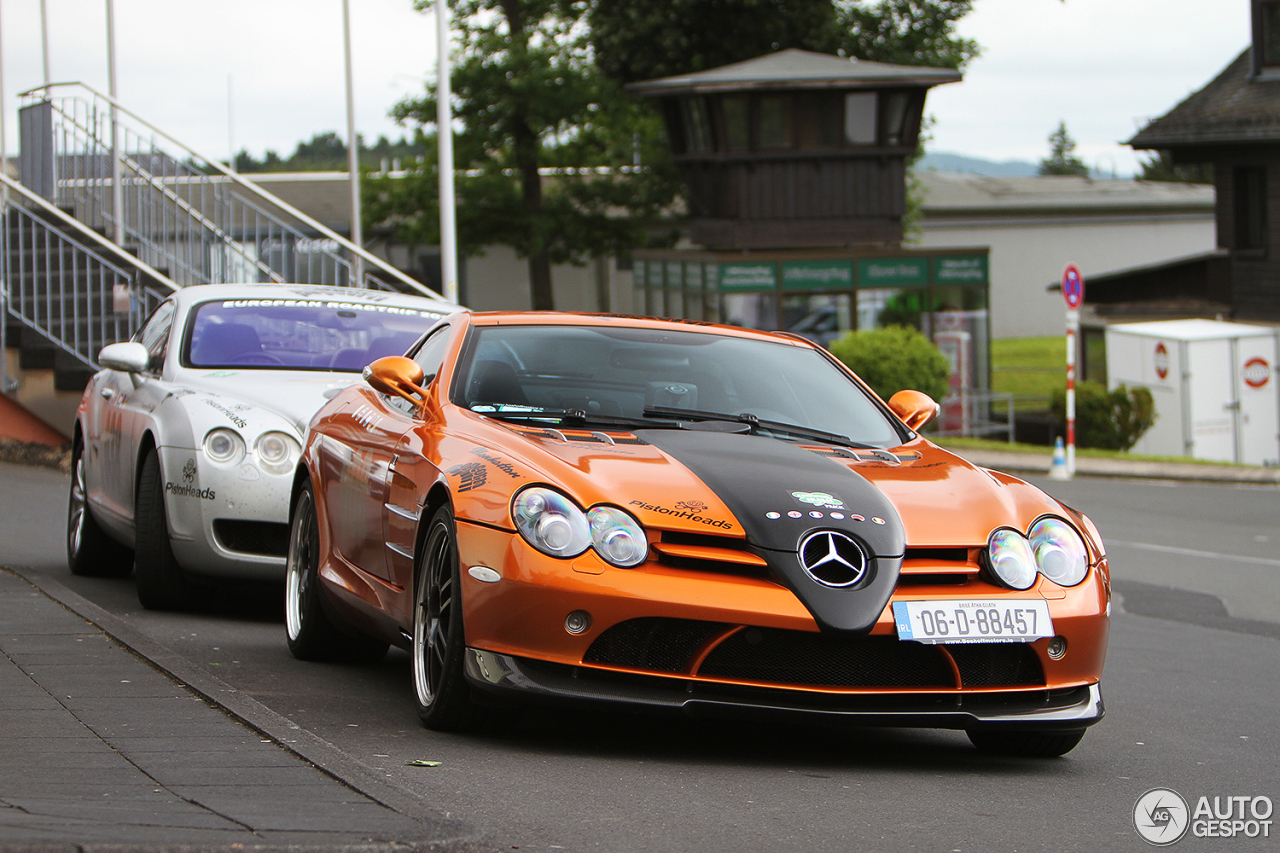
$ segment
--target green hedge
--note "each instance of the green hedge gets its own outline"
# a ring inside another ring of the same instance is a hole
[[[832,342],[829,347],[832,354],[855,372],[879,395],[886,400],[899,390],[910,389],[920,391],[939,401],[946,395],[949,385],[950,363],[920,331],[900,326],[889,326],[880,329],[851,332]]]
[[[1098,382],[1086,381],[1078,384],[1076,390],[1076,441],[1079,446],[1115,450],[1129,450],[1152,425],[1156,418],[1153,399],[1149,390],[1142,387],[1128,389],[1123,384],[1110,392]],[[1064,388],[1054,392],[1051,403],[1051,410],[1065,435],[1066,411],[1066,393]]]

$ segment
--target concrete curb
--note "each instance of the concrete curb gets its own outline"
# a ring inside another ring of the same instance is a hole
[[[1280,468],[1266,468],[1170,462],[1150,462],[1138,460],[1076,457],[1076,476],[1175,480],[1191,482],[1229,483],[1280,486]],[[1047,476],[1053,458],[1049,455],[963,448],[944,448],[976,465],[1009,473]]]
[[[214,705],[348,787],[391,810],[423,824],[449,827],[454,836],[419,844],[396,843],[325,846],[323,850],[344,853],[386,853],[390,851],[431,851],[441,853],[478,853],[495,849],[482,843],[482,836],[452,816],[446,816],[416,794],[388,781],[383,774],[203,670],[176,653],[46,575],[28,571],[18,566],[7,569],[105,633],[107,636]],[[70,846],[85,852],[130,853],[134,850],[156,853],[155,845],[104,844]],[[70,845],[20,844],[21,850],[68,850]],[[174,844],[163,849],[195,851],[190,845]],[[0,852],[9,853],[14,849],[0,842]],[[255,853],[265,853],[267,847],[254,847]],[[301,848],[290,845],[288,849],[297,853]]]

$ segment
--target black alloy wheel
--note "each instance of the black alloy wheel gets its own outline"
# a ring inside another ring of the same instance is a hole
[[[414,691],[420,719],[426,727],[442,731],[460,730],[477,722],[478,714],[463,673],[464,637],[462,619],[460,575],[454,519],[450,508],[445,505],[436,512],[430,522],[424,547],[420,553],[417,574],[412,651],[412,668]]]
[[[69,495],[67,529],[67,553],[70,572],[78,576],[116,578],[129,576],[133,568],[134,554],[132,550],[111,538],[98,524],[88,503],[83,442],[77,440],[73,448],[72,466],[73,472]]]
[[[373,663],[385,656],[389,644],[368,637],[347,634],[337,626],[327,610],[318,574],[320,549],[318,521],[313,487],[309,479],[304,482],[295,502],[292,518],[286,569],[286,636],[289,649],[295,658],[308,661],[335,661]]]
[[[1049,758],[1065,755],[1081,742],[1086,730],[1082,729],[1061,731],[981,729],[971,729],[966,732],[973,745],[983,752],[996,755],[1039,758]]]
[[[155,610],[181,610],[190,608],[195,602],[196,589],[178,564],[171,547],[164,500],[164,487],[158,452],[153,448],[148,453],[143,464],[137,491],[135,518],[135,540],[136,582],[139,601],[145,608]]]

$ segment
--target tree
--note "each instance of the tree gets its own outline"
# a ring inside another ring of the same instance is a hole
[[[474,252],[497,241],[512,246],[528,263],[533,308],[540,311],[554,308],[550,265],[626,250],[649,239],[649,230],[678,193],[674,170],[658,154],[662,144],[660,122],[595,70],[584,24],[586,5],[572,0],[457,0],[455,17],[460,46],[451,78],[457,126],[455,157],[459,242],[464,251]],[[433,199],[437,170],[433,152],[416,170],[408,186],[393,188],[385,182],[372,182],[369,219],[398,239],[423,242],[438,234],[438,206]],[[397,119],[423,127],[422,139],[434,153],[436,106],[433,84],[424,98],[403,101],[392,110]],[[659,167],[634,170],[636,158]],[[557,172],[550,178],[540,173],[540,168]]]
[[[452,73],[459,247],[469,253],[499,241],[527,259],[534,308],[553,308],[551,265],[674,241],[669,214],[682,188],[662,135],[662,122],[651,105],[631,99],[621,88],[627,82],[741,61],[785,47],[800,47],[882,61],[957,66],[977,53],[975,43],[955,37],[953,24],[971,8],[971,0],[885,0],[867,8],[853,0],[526,0],[453,0],[460,47]],[[406,182],[368,181],[365,230],[411,244],[438,241],[438,206],[435,200],[436,89],[430,85],[425,97],[406,100],[392,110],[397,119],[417,126],[428,153]],[[553,178],[539,173],[539,168],[556,170]],[[424,0],[414,0],[420,10],[432,5]]]
[[[1044,176],[1072,176],[1089,177],[1089,171],[1086,165],[1073,153],[1077,144],[1069,135],[1064,121],[1061,121],[1058,129],[1048,137],[1051,149],[1049,157],[1040,161],[1038,174]]]
[[[1197,183],[1210,184],[1214,182],[1212,163],[1176,163],[1170,151],[1158,151],[1140,162],[1141,172],[1138,179],[1149,181]]]
[[[853,0],[666,0],[660,4],[641,0],[592,0],[588,17],[598,66],[605,75],[626,83],[709,69],[787,48],[797,48],[889,63],[959,68],[979,53],[976,42],[955,35],[955,23],[972,9],[972,0],[883,0],[871,6]]]

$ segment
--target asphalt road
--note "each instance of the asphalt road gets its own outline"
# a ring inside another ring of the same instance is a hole
[[[372,668],[294,662],[285,648],[278,587],[224,589],[203,613],[174,615],[141,611],[130,581],[75,579],[65,570],[62,537],[67,479],[50,471],[0,466],[0,564],[46,574],[419,797],[424,805],[479,828],[497,849],[600,851],[1123,851],[1148,849],[1132,827],[1134,802],[1150,788],[1171,787],[1188,799],[1261,795],[1280,802],[1280,653],[1280,489],[1088,479],[1037,484],[1092,516],[1108,543],[1118,597],[1103,688],[1108,717],[1066,758],[1046,761],[994,759],[977,754],[961,732],[802,728],[562,711],[529,713],[500,731],[471,735],[444,735],[419,728],[410,698],[408,657],[396,651]],[[1279,814],[1271,838],[1198,839],[1187,835],[1178,850],[1275,850]],[[436,767],[406,767],[413,758],[442,762]]]

